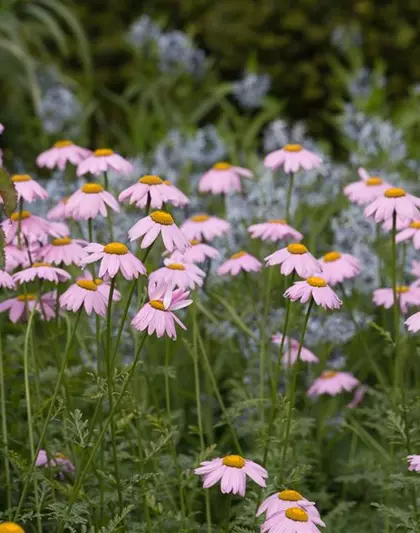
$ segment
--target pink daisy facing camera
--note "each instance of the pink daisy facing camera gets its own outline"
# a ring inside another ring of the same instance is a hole
[[[308,170],[319,167],[322,163],[322,159],[318,156],[310,151],[305,149],[299,144],[286,144],[282,149],[274,151],[267,155],[264,160],[264,166],[275,170],[281,167],[283,167],[285,173],[294,173],[301,169]]]
[[[253,178],[253,174],[250,170],[240,167],[234,166],[226,162],[219,162],[214,165],[213,168],[205,173],[200,180],[199,185],[199,192],[208,192],[215,195],[220,194],[227,194],[231,192],[241,192],[241,176],[249,179]]]

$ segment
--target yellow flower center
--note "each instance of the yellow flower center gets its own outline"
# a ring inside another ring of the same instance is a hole
[[[108,148],[103,148],[95,150],[94,155],[95,157],[99,157],[110,156],[114,154],[113,150]]]
[[[218,162],[220,163],[216,163],[213,167],[213,169],[218,170],[228,170],[233,167],[232,166],[232,165],[226,162]]]
[[[32,266],[32,267],[36,268],[41,267],[51,267],[51,264],[46,262],[34,262]]]
[[[377,186],[382,184],[383,182],[383,180],[381,178],[377,177],[369,177],[365,182],[366,185],[369,186]]]
[[[108,254],[117,255],[123,255],[127,254],[129,250],[128,250],[127,246],[122,243],[118,242],[114,242],[107,244],[104,248],[104,252]]]
[[[102,279],[98,278],[97,277],[94,281],[94,283],[98,286],[102,285],[105,282]]]
[[[169,180],[165,180],[164,179],[163,184],[170,186],[172,185],[172,182]]]
[[[76,283],[78,286],[86,290],[91,291],[95,291],[97,290],[97,286],[95,282],[91,280],[85,279],[81,279],[83,280],[78,280]]]
[[[66,147],[71,146],[73,145],[72,141],[66,140],[59,140],[54,144],[54,148],[62,148]]]
[[[399,286],[401,287],[396,287],[396,292],[399,294],[403,294],[408,292],[409,291],[409,287],[407,286]]]
[[[149,303],[153,308],[158,310],[165,311],[165,308],[163,302],[159,300],[150,300]]]
[[[32,214],[28,211],[22,211],[21,213],[17,212],[12,213],[11,217],[10,217],[12,221],[17,222],[17,221],[26,219],[30,217],[31,215]]]
[[[284,150],[290,152],[299,152],[303,149],[301,145],[299,144],[287,144],[284,146]]]
[[[321,376],[322,379],[330,379],[334,377],[338,374],[336,371],[328,370],[330,371],[324,371]]]
[[[104,191],[104,189],[101,184],[93,183],[86,183],[81,189],[82,192],[86,194],[96,194],[100,193]]]
[[[319,288],[326,287],[327,285],[327,283],[323,278],[315,276],[311,276],[313,277],[310,277],[306,280],[307,282],[310,286]]]
[[[36,298],[35,294],[22,294],[17,297],[17,300],[21,302],[30,301],[36,300],[34,299]]]
[[[292,243],[287,246],[287,251],[292,254],[301,255],[307,253],[308,251],[307,247],[305,245],[297,243]]]
[[[27,174],[16,174],[11,177],[11,180],[15,183],[17,183],[30,181],[33,179]]]
[[[17,524],[12,522],[4,522],[0,524],[0,533],[25,533],[23,528]]]
[[[272,224],[283,224],[281,225],[287,224],[287,221],[284,219],[270,219],[268,222]]]
[[[194,222],[205,222],[209,220],[209,215],[201,214],[200,215],[196,215],[190,218],[191,221]]]
[[[68,203],[69,197],[63,197],[60,202],[65,205]]]
[[[68,460],[68,457],[61,453],[56,453],[55,456],[57,459]]]
[[[163,184],[163,180],[158,176],[154,175],[146,175],[142,177],[137,181],[140,183],[148,185],[159,185]]]
[[[67,245],[71,243],[72,243],[72,239],[69,237],[65,237],[63,238],[59,238],[53,239],[51,244],[55,246],[60,246]]]
[[[405,190],[402,188],[392,187],[394,188],[387,189],[384,194],[386,198],[397,198],[404,197],[406,194]]]
[[[245,459],[242,457],[238,455],[230,455],[223,458],[223,465],[230,467],[241,469],[245,466]]]
[[[278,493],[278,497],[280,500],[287,501],[298,501],[303,499],[302,495],[298,492],[294,490],[284,490]]]
[[[307,512],[300,508],[296,507],[291,507],[293,508],[286,509],[285,514],[288,519],[298,522],[307,522],[309,521],[309,517]]]
[[[151,219],[156,223],[163,225],[167,225],[168,226],[174,224],[174,220],[172,216],[168,213],[164,211],[155,211],[150,214]]]
[[[231,256],[231,259],[237,259],[242,257],[248,254],[246,253],[248,252],[242,251],[236,253]]]
[[[415,229],[420,229],[420,221],[413,221],[410,225],[409,227]]]
[[[173,263],[171,264],[166,267],[172,270],[181,271],[185,271],[185,267],[183,264],[179,263]]]
[[[200,244],[200,241],[195,239],[194,239],[190,241],[191,246],[194,246]]]
[[[341,253],[340,253],[336,251],[332,251],[324,255],[323,260],[324,258],[324,262],[333,262],[341,258]]]

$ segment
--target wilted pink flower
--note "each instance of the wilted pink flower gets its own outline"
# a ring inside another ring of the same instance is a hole
[[[408,228],[404,229],[396,235],[396,242],[399,243],[407,240],[412,238],[413,244],[415,249],[420,249],[420,219],[415,221],[411,222]]]
[[[271,254],[265,258],[267,262],[266,266],[281,265],[280,272],[284,275],[288,275],[295,271],[301,278],[306,278],[322,270],[320,263],[310,254],[306,246],[298,243],[293,243]]]
[[[124,190],[120,193],[118,198],[121,203],[128,200],[129,204],[136,204],[137,207],[144,208],[146,207],[149,197],[150,199],[150,206],[155,209],[160,209],[166,201],[172,202],[168,194],[168,187],[166,186],[161,178],[155,175],[147,175],[140,178],[138,182]]]
[[[62,171],[65,169],[67,162],[73,165],[77,165],[82,161],[91,155],[91,151],[73,144],[70,140],[61,140],[56,142],[52,148],[42,153],[37,157],[36,162],[37,166],[41,167],[45,167],[49,169],[57,168]]]
[[[210,242],[213,238],[218,237],[230,231],[231,227],[230,223],[220,218],[204,214],[200,214],[191,217],[182,224],[180,228],[187,238],[191,240],[195,239],[199,240],[203,239]]]
[[[115,212],[119,212],[120,210],[117,200],[99,184],[95,183],[87,183],[77,191],[71,195],[68,199],[66,207],[67,215],[76,220],[85,220],[93,218],[100,214],[105,217],[107,216],[107,205]]]
[[[261,270],[262,264],[260,261],[250,254],[244,251],[240,251],[240,252],[233,254],[231,258],[223,263],[218,269],[217,272],[219,275],[223,275],[230,274],[234,276],[238,275],[241,271],[246,272],[257,272]]]
[[[419,331],[420,329],[420,312],[417,312],[409,317],[405,322],[405,324],[407,327],[408,331],[415,333]]]
[[[49,294],[47,293],[41,296],[41,300],[36,301],[36,295],[27,293],[5,300],[0,303],[0,313],[9,309],[9,320],[14,323],[15,323],[22,319],[26,319],[26,310],[27,308],[30,315],[34,307],[39,314],[40,314],[42,319],[49,320],[55,316],[55,311]]]
[[[282,149],[274,151],[267,155],[264,160],[264,166],[265,166],[274,170],[282,166],[286,173],[294,173],[301,169],[309,170],[321,166],[322,160],[319,156],[305,149],[300,144],[286,144]]]
[[[303,509],[302,507],[294,506],[295,507],[290,507],[283,511],[278,512],[270,516],[261,526],[261,533],[321,533],[317,526],[325,527],[325,523],[319,518],[314,518],[309,514],[308,509]]]
[[[201,242],[197,240],[191,240],[190,243],[191,246],[183,253],[176,250],[171,254],[170,259],[175,262],[180,262],[185,263],[189,262],[194,263],[202,263],[206,261],[206,259],[217,259],[220,255],[217,249],[207,244]]]
[[[46,199],[48,195],[47,191],[27,174],[17,174],[10,177],[14,184],[18,199],[23,198],[26,202],[30,203],[37,199]],[[0,203],[4,203],[1,197],[0,198]]]
[[[168,180],[164,180],[163,184],[166,188],[166,194],[171,204],[175,206],[179,207],[187,205],[189,201],[188,197]]]
[[[146,275],[146,268],[140,260],[130,252],[127,246],[119,242],[113,242],[104,246],[97,243],[92,243],[83,249],[88,255],[81,259],[80,266],[84,267],[88,264],[101,260],[99,272],[99,278],[108,277],[112,278],[116,276],[119,271],[125,279],[129,280],[136,279],[141,275]]]
[[[194,470],[195,474],[202,476],[203,488],[209,488],[220,481],[221,492],[225,494],[228,493],[238,494],[243,497],[246,490],[246,476],[250,477],[257,484],[262,487],[266,486],[265,480],[268,476],[267,470],[256,463],[250,460],[237,455],[229,455],[222,458],[217,458],[210,461],[205,461],[201,462],[199,467]]]
[[[376,222],[385,222],[392,219],[394,212],[401,220],[406,219],[410,220],[420,218],[420,212],[417,207],[419,204],[420,200],[409,194],[402,188],[389,188],[379,197],[366,207],[364,213],[366,217],[373,217]]]
[[[15,287],[15,283],[11,275],[6,272],[7,271],[1,270],[0,271],[0,288],[14,289]]]
[[[1,224],[1,226],[5,234],[6,241],[10,243],[17,237],[19,226],[19,219],[20,221],[20,230],[22,237],[26,238],[30,242],[38,240],[42,240],[49,234],[50,228],[50,223],[41,217],[32,214],[28,211],[22,211],[21,213],[17,212],[13,213],[9,219],[4,220]]]
[[[192,303],[192,299],[188,299],[189,292],[178,289],[172,292],[165,286],[152,286],[150,283],[148,289],[149,301],[139,311],[132,320],[131,324],[136,330],[141,331],[147,330],[148,335],[152,335],[155,331],[158,338],[166,334],[175,341],[176,333],[175,323],[185,330],[185,326],[175,314],[176,313],[172,312],[188,306]]]
[[[134,168],[131,163],[119,155],[113,152],[113,150],[105,148],[106,149],[98,149],[91,155],[78,164],[77,171],[77,175],[81,176],[87,173],[90,173],[94,175],[98,175],[108,171],[109,170],[113,170],[118,173],[126,175],[134,172]]]
[[[68,457],[60,453],[56,453],[53,458],[49,459],[45,450],[41,449],[38,454],[35,465],[37,467],[54,467],[59,466],[65,471],[70,472],[74,472],[75,468],[73,464]]]
[[[313,276],[304,281],[294,282],[293,286],[289,287],[283,295],[293,301],[300,301],[301,303],[305,303],[309,301],[311,297],[312,297],[316,304],[321,306],[325,309],[338,309],[342,304],[342,302],[335,293],[328,285],[326,281],[322,278],[317,276]]]
[[[383,195],[384,192],[392,186],[385,182],[380,178],[376,176],[370,176],[364,168],[359,168],[358,173],[361,179],[360,181],[349,184],[344,189],[344,194],[348,197],[350,201],[360,205],[365,205],[371,203],[377,198]]]
[[[67,211],[67,207],[68,197],[64,197],[66,198],[62,198],[58,204],[50,210],[48,211],[46,216],[48,220],[57,221],[62,221],[69,217],[69,215]]]
[[[323,372],[321,376],[317,378],[309,389],[307,394],[310,396],[318,396],[324,394],[334,396],[344,391],[349,392],[361,383],[349,372],[341,372],[328,370]]]
[[[227,194],[233,191],[237,192],[241,191],[241,177],[249,178],[253,178],[253,173],[249,170],[241,167],[233,166],[230,164],[225,162],[221,162],[216,164],[201,177],[199,184],[199,192],[209,192],[213,194]]]
[[[408,309],[408,306],[420,305],[420,288],[412,285],[410,286],[398,286],[396,291],[402,313],[406,313]],[[394,304],[393,288],[381,288],[374,291],[373,296],[373,302],[378,306],[382,306],[389,310]]]
[[[98,290],[98,285],[93,280],[85,279],[79,279],[64,292],[60,297],[59,302],[61,308],[70,311],[77,312],[83,305],[83,307],[89,316],[93,312],[103,317],[106,315],[107,303],[107,299],[103,292]]]
[[[25,247],[20,248],[12,244],[8,244],[4,247],[5,259],[5,269],[9,272],[20,266],[25,267],[25,268],[30,265],[28,253]]]
[[[292,365],[296,362],[299,349],[300,342],[290,337],[285,337],[284,348],[285,353],[283,355],[283,363],[287,365]],[[315,363],[319,362],[319,358],[315,355],[308,349],[303,346],[301,351],[300,360],[310,363]],[[272,336],[272,342],[277,345],[280,345],[282,340],[282,333],[277,333]]]
[[[18,283],[21,284],[30,282],[37,278],[56,283],[67,281],[71,278],[70,274],[61,268],[53,267],[50,263],[40,262],[35,262],[33,265],[23,270],[18,272],[13,275],[13,280]]]
[[[407,458],[409,465],[408,469],[411,471],[419,472],[420,470],[420,455],[408,455]]]
[[[173,289],[177,287],[184,290],[189,289],[193,290],[196,286],[201,287],[205,276],[205,272],[193,263],[180,263],[172,261],[172,259],[166,259],[164,262],[165,266],[153,272],[149,276],[149,283],[155,285],[165,285],[169,286]]]
[[[303,235],[291,226],[287,224],[286,220],[282,219],[272,219],[266,222],[252,225],[248,228],[248,232],[250,232],[252,238],[259,238],[264,241],[268,241],[275,242],[282,239],[294,239],[292,240],[298,242],[303,239]]]
[[[89,280],[94,282],[97,287],[97,290],[102,293],[105,297],[107,302],[109,301],[109,297],[111,285],[110,281],[99,278],[93,278],[92,273],[88,270],[83,271],[83,275],[76,278],[77,281],[84,280]],[[112,300],[115,301],[121,301],[121,293],[114,287],[113,297]]]
[[[168,213],[164,211],[154,211],[148,216],[140,220],[130,228],[128,234],[131,242],[142,237],[141,248],[147,248],[155,241],[160,233],[166,249],[170,252],[176,249],[182,252],[186,251],[190,246],[187,239],[176,225],[172,216]]]
[[[73,264],[78,265],[82,259],[86,257],[87,253],[81,243],[86,244],[86,241],[82,241],[78,239],[72,239],[69,237],[64,237],[60,238],[52,239],[51,243],[45,246],[40,249],[40,258],[47,263],[58,264],[56,265],[63,263],[68,266],[68,265]]]
[[[320,515],[314,503],[306,499],[298,492],[294,490],[283,490],[272,495],[264,500],[259,507],[257,513],[257,517],[266,512],[266,519],[277,513],[293,507],[298,507],[306,511],[311,519],[320,520]]]
[[[369,388],[363,385],[361,385],[355,390],[353,398],[347,405],[347,409],[348,408],[352,409],[357,407],[362,401],[368,389]]]
[[[360,264],[357,258],[349,254],[342,253],[335,251],[331,251],[318,260],[320,261],[322,268],[322,276],[330,286],[334,286],[342,282],[347,279],[351,279],[357,276],[360,272]]]

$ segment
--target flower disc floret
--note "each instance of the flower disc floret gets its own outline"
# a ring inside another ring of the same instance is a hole
[[[293,508],[286,509],[285,512],[286,517],[290,519],[291,520],[298,522],[308,522],[309,520],[309,516],[307,512],[302,509],[298,507],[291,507]]]
[[[93,183],[86,183],[81,189],[83,193],[88,194],[98,194],[104,191],[104,189],[101,184]]]
[[[114,242],[107,244],[104,248],[104,252],[108,254],[117,255],[124,255],[128,253],[129,251],[127,246],[122,243],[118,242]]]
[[[238,455],[230,455],[223,458],[223,465],[230,467],[237,468],[239,469],[244,467],[245,465],[245,459],[242,457]]]
[[[172,216],[168,213],[164,211],[155,211],[150,214],[150,218],[156,223],[163,225],[167,225],[168,226],[174,224],[174,220]]]

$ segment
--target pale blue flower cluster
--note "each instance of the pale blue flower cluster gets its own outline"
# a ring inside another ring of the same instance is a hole
[[[233,95],[242,107],[246,109],[256,109],[262,106],[263,100],[269,91],[271,84],[271,77],[267,74],[245,73],[242,79],[233,84]]]

